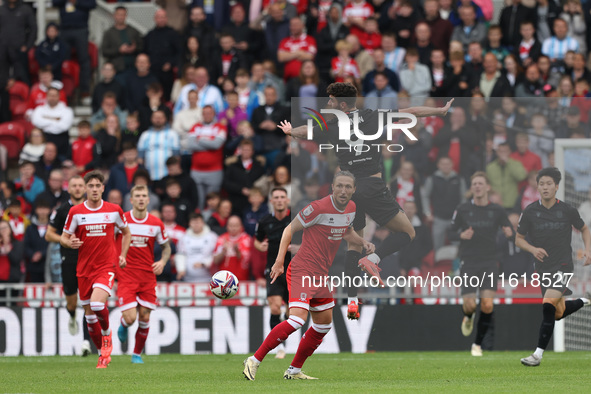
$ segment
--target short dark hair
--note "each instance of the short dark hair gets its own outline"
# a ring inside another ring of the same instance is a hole
[[[84,176],[84,180],[85,184],[88,184],[91,180],[95,179],[99,181],[102,184],[104,184],[104,179],[105,181],[104,175],[99,171],[95,170],[88,173]]]
[[[49,201],[48,201],[44,198],[40,198],[35,201],[35,209],[40,208],[45,208],[52,209],[52,207]],[[19,204],[20,206],[20,201]],[[16,201],[18,201],[17,199]]]
[[[115,11],[122,10],[126,11],[127,13],[127,8],[123,6],[117,6],[115,9]]]
[[[358,93],[357,88],[353,85],[349,83],[336,82],[329,85],[327,89],[327,93],[329,96],[333,96],[339,100],[337,101],[342,101],[346,103],[349,108],[356,106],[356,98]]]
[[[254,150],[254,142],[251,140],[246,138],[242,140],[241,140],[239,144],[240,147],[247,146],[247,145],[253,148]]]
[[[137,179],[138,178],[142,178],[147,179],[147,181],[148,185],[151,181],[151,178],[149,173],[146,169],[140,168],[138,169],[137,169],[132,178],[132,183],[135,184]]]
[[[135,149],[137,150],[137,146],[131,141],[125,141],[122,145],[122,149],[121,147],[122,152],[125,151]]]
[[[389,78],[387,74],[383,71],[376,71],[374,75],[374,79],[379,76],[381,76],[387,79],[388,81],[389,79]]]
[[[188,217],[189,221],[195,220],[198,219],[204,220],[202,214],[195,212],[190,212]]]
[[[540,179],[545,176],[552,178],[555,184],[558,186],[562,178],[562,176],[559,169],[555,167],[547,167],[539,171],[536,177],[536,182],[539,183]]]
[[[91,129],[91,123],[89,121],[85,120],[81,120],[77,125],[78,129],[81,128],[86,128]]]
[[[271,195],[276,191],[280,191],[285,193],[286,195],[288,194],[286,189],[282,187],[274,187],[271,191]]]
[[[169,178],[166,182],[166,183],[165,187],[168,188],[169,186],[176,185],[180,187],[181,186],[180,182],[176,179],[174,178]]]
[[[181,163],[181,159],[177,156],[172,156],[168,158],[165,163],[166,166],[176,165]]]
[[[35,164],[33,162],[26,160],[21,163],[20,162],[19,168],[23,168],[25,166],[30,165],[35,166]]]

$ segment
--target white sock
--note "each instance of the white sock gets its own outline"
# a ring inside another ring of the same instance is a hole
[[[110,328],[106,330],[101,330],[102,335],[104,336],[108,336],[111,332]]]
[[[262,362],[258,360],[253,356],[255,355],[251,356],[250,355],[249,359],[255,362],[257,365],[261,363]]]
[[[351,304],[349,303],[353,302],[358,305],[358,297],[348,297],[348,301],[347,304]]]
[[[291,375],[293,375],[297,374],[301,372],[301,368],[296,368],[290,365],[287,372]]]
[[[588,305],[590,302],[590,300],[586,298],[581,297],[580,299],[584,302],[585,305]]]
[[[539,358],[542,358],[544,351],[544,349],[537,347],[534,353],[535,356]]]
[[[368,260],[369,260],[373,263],[377,265],[380,261],[380,257],[375,253],[373,253],[367,256]]]

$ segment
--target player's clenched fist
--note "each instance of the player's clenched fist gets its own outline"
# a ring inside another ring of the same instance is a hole
[[[122,256],[119,256],[119,265],[121,268],[125,268],[127,264],[126,262],[126,258]]]

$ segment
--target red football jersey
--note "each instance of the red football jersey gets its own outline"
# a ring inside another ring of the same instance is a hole
[[[114,268],[119,263],[115,245],[115,227],[122,228],[128,227],[122,208],[117,205],[102,200],[99,208],[91,209],[87,207],[87,202],[71,207],[63,231],[69,234],[73,234],[84,243],[79,250],[77,272],[77,277],[90,277],[98,271]]]
[[[237,245],[240,252],[241,258],[239,259],[233,247],[229,249],[224,259],[217,268],[220,270],[227,270],[235,274],[239,281],[250,280],[250,274],[249,270],[250,266],[251,246],[252,242],[250,236],[244,232],[243,232],[235,237],[231,237],[229,233],[225,233],[218,238],[217,241],[214,254],[218,254],[221,253],[223,247],[226,242],[229,242],[232,246]]]
[[[218,148],[214,149],[195,151],[192,156],[192,160],[191,169],[197,171],[218,171],[223,170],[224,155],[223,154],[223,145]],[[227,131],[226,127],[220,123],[213,123],[209,124],[197,123],[193,127],[189,132],[189,138],[194,138],[198,141],[212,141],[217,138],[222,138],[225,140],[227,137]]]
[[[298,38],[291,36],[283,39],[280,43],[278,50],[282,50],[291,53],[302,51],[309,52],[315,56],[317,52],[316,40],[312,37],[302,33]],[[302,62],[296,59],[286,62],[284,69],[284,80],[287,80],[293,77],[298,77]]]
[[[187,229],[175,223],[173,225],[169,226],[165,225],[164,227],[167,234],[170,239],[174,244],[176,246],[180,240],[181,239],[182,239]]]
[[[38,82],[36,85],[34,85],[30,92],[29,97],[27,109],[33,110],[38,106],[45,105],[46,101],[47,88],[43,87],[43,89]],[[60,93],[60,101],[67,105],[67,100],[65,90],[61,88]]]
[[[129,250],[126,259],[127,265],[124,270],[128,271],[131,269],[143,271],[147,271],[153,275],[152,265],[154,262],[154,248],[156,240],[161,245],[168,241],[168,237],[162,221],[158,218],[148,213],[146,217],[142,220],[135,219],[131,211],[125,213],[125,218],[129,226],[131,234],[131,241]]]
[[[353,17],[356,18],[361,18],[364,20],[373,15],[374,13],[373,7],[365,1],[359,3],[354,3],[352,2],[346,5],[343,9],[343,22],[347,22],[349,18]],[[355,35],[361,37],[364,32],[364,30],[355,25],[351,25],[350,29],[350,33]]]
[[[312,275],[327,275],[335,257],[343,236],[347,230],[352,224],[355,217],[356,205],[351,200],[343,211],[338,210],[334,204],[331,195],[313,202],[299,212],[297,217],[304,227],[301,247],[298,252],[292,259],[290,264],[293,276],[294,272]]]

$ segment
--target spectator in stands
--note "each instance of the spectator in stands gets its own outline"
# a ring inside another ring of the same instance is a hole
[[[327,85],[321,78],[314,62],[310,60],[303,62],[299,76],[288,81],[286,88],[285,101],[289,103],[292,97],[299,97],[298,104],[300,110],[292,112],[291,122],[296,125],[304,123],[304,119],[308,118],[306,107],[319,108],[323,108],[326,102],[326,91]],[[321,97],[321,99],[316,98]]]
[[[133,185],[133,179],[135,174],[138,169],[143,169],[143,165],[139,164],[137,148],[135,144],[128,142],[124,142],[122,145],[122,153],[123,161],[116,164],[110,168],[110,175],[105,187],[105,193],[107,193],[111,190],[115,189],[120,191],[122,195],[127,195]]]
[[[411,162],[407,161],[402,163],[398,172],[390,182],[390,188],[398,203],[402,206],[407,201],[414,201],[417,205],[418,213],[421,218],[423,215],[421,189],[421,183],[418,174],[415,170],[414,166]]]
[[[453,33],[453,25],[449,21],[442,18],[440,14],[440,3],[436,0],[425,0],[423,5],[425,16],[425,21],[429,26],[431,30],[431,39],[430,41],[434,49],[442,50],[446,56],[448,55],[449,43],[451,41],[451,37]]]
[[[225,199],[219,200],[219,194],[217,198],[219,202],[215,211],[212,213],[207,221],[208,226],[217,234],[221,235],[227,231],[226,229],[227,221],[231,214],[232,210],[232,204],[229,200]],[[211,203],[215,202],[215,195],[208,195],[211,199]]]
[[[415,25],[413,38],[414,44],[419,54],[419,63],[426,65],[430,65],[431,52],[435,49],[431,42],[431,29],[426,22],[420,22]]]
[[[276,126],[282,121],[289,118],[289,109],[282,106],[277,100],[277,92],[274,87],[269,86],[264,89],[265,103],[254,110],[251,121],[257,135],[262,137],[267,166],[271,165],[282,147],[284,142],[284,133]]]
[[[182,171],[180,158],[177,156],[173,156],[167,159],[166,164],[168,172],[168,175],[164,177],[156,188],[156,192],[162,195],[162,200],[164,200],[164,189],[170,179],[177,181],[180,185],[181,189],[180,197],[188,202],[188,211],[193,212],[198,204],[198,199],[197,186],[189,174]]]
[[[163,203],[161,206],[162,218],[163,223],[166,231],[168,235],[174,244],[178,247],[178,243],[184,235],[186,230],[176,222],[176,210],[174,204]]]
[[[451,224],[451,220],[456,207],[465,200],[466,186],[465,180],[457,173],[453,169],[453,162],[449,157],[441,156],[437,162],[437,171],[427,178],[423,187],[422,194],[422,204],[425,215],[425,220],[427,225],[432,224],[432,230],[433,250],[436,251],[445,244],[446,236],[448,230]]]
[[[360,77],[363,78],[367,75],[368,72],[374,69],[375,65],[372,57],[369,51],[364,50],[360,44],[359,38],[356,35],[350,34],[344,39],[351,47],[349,55],[354,59],[357,64],[359,68]],[[355,86],[359,85],[355,79]],[[344,78],[350,77],[349,75]]]
[[[208,224],[209,220],[215,211],[216,212],[220,204],[221,199],[219,193],[213,192],[207,194],[206,199],[205,197],[206,202],[205,206],[201,213]]]
[[[42,202],[48,205],[51,210],[53,210],[69,200],[69,194],[63,189],[64,177],[62,170],[57,168],[50,171],[46,190],[40,194],[35,200],[35,208],[39,207],[40,203]]]
[[[589,126],[581,121],[581,112],[578,106],[573,106],[568,109],[566,116],[566,121],[561,128],[556,130],[556,138],[570,138],[574,134],[580,134],[589,139]]]
[[[46,104],[47,91],[49,87],[54,87],[58,89],[60,93],[60,101],[67,105],[67,99],[63,88],[63,84],[59,81],[54,80],[52,70],[51,72],[51,67],[47,66],[39,69],[38,78],[39,76],[39,82],[33,86],[29,94],[26,116],[29,120],[32,115],[33,110],[37,107]]]
[[[383,29],[393,30],[396,35],[398,44],[402,47],[407,48],[411,47],[411,37],[415,26],[419,20],[419,14],[414,8],[412,2],[409,0],[403,0],[395,6],[390,8],[388,13],[381,16]],[[388,27],[384,23],[389,23],[392,24]]]
[[[531,116],[531,129],[528,131],[530,143],[529,147],[530,151],[538,155],[542,161],[542,167],[547,167],[549,164],[548,157],[549,153],[554,151],[554,141],[555,135],[553,131],[547,127],[547,121],[545,115],[538,113]]]
[[[7,221],[10,225],[13,234],[15,239],[19,241],[23,241],[26,228],[30,225],[30,221],[27,216],[23,212],[20,200],[15,199],[11,200],[7,207],[2,216],[2,220]]]
[[[144,168],[138,168],[135,172],[133,176],[132,183],[132,187],[136,185],[142,185],[148,187],[149,204],[146,211],[151,212],[158,209],[160,206],[160,200],[158,196],[152,191],[151,185],[151,181],[149,172]],[[130,201],[131,196],[130,193],[126,193],[123,199],[123,210],[126,212],[132,210],[131,199]]]
[[[430,70],[426,65],[419,63],[419,58],[418,51],[414,48],[409,48],[406,53],[405,58],[405,63],[400,72],[401,87],[411,96],[411,101],[412,105],[422,105],[425,97],[428,97],[431,90],[431,83]]]
[[[60,101],[60,95],[59,90],[50,86],[47,90],[47,103],[38,107],[33,110],[31,121],[33,125],[43,131],[46,141],[54,143],[57,147],[60,155],[65,158],[70,157],[69,134],[69,130],[72,125],[73,119],[73,110]]]
[[[542,169],[542,162],[539,156],[529,150],[530,141],[528,133],[518,133],[515,138],[516,147],[517,147],[516,151],[511,154],[510,158],[518,161],[522,164],[524,168],[527,173],[536,172]],[[520,185],[520,190],[525,186],[525,182]]]
[[[587,34],[586,17],[583,11],[580,0],[567,0],[563,6],[563,11],[558,18],[565,20],[568,25],[568,35],[574,38],[579,43],[579,52],[587,54],[587,47],[586,36]]]
[[[122,146],[125,142],[130,142],[136,146],[141,135],[144,130],[140,130],[139,125],[139,121],[137,113],[128,113],[126,119],[126,123],[125,127],[121,132],[121,142]]]
[[[375,49],[372,55],[374,60],[375,68],[367,73],[363,80],[363,90],[364,94],[368,94],[371,91],[375,89],[374,76],[375,78],[376,73],[381,72],[387,77],[389,85],[393,91],[398,92],[400,88],[400,82],[397,74],[391,69],[386,66],[385,61],[385,55],[384,50],[380,49]]]
[[[543,41],[542,48],[542,53],[550,58],[552,62],[559,60],[563,60],[567,51],[571,50],[577,52],[580,50],[578,41],[573,37],[568,35],[568,24],[564,19],[556,18],[553,24],[554,35]]]
[[[512,0],[512,3],[503,8],[500,15],[499,24],[502,30],[502,45],[503,45],[509,48],[514,48],[519,46],[519,44],[523,37],[523,33],[520,27],[523,23],[527,22],[531,23],[532,28],[538,19],[535,8],[524,6],[520,0]]]
[[[70,49],[66,43],[59,37],[59,29],[56,23],[50,22],[46,27],[46,39],[38,45],[35,51],[35,58],[40,67],[43,68],[50,65],[53,74],[57,80],[61,80],[62,70],[62,62],[70,57]]]
[[[166,158],[174,155],[178,155],[180,151],[180,144],[178,134],[170,128],[167,122],[166,115],[163,111],[157,111],[152,114],[151,122],[153,127],[143,132],[138,142],[138,152],[143,164],[150,174],[151,178],[155,181],[158,181],[167,175],[167,169],[165,164]]]
[[[265,175],[265,171],[264,167],[254,155],[254,145],[251,140],[244,139],[239,145],[241,153],[238,157],[234,157],[231,162],[226,162],[227,167],[223,182],[223,187],[227,192],[233,208],[233,214],[242,216],[245,210],[249,206],[248,200],[251,190],[255,182],[260,178]]]
[[[337,42],[346,38],[349,33],[349,29],[342,23],[342,5],[338,3],[332,3],[328,11],[327,26],[322,29],[318,34],[316,38],[317,42],[318,52],[316,58],[316,63],[318,66],[320,75],[324,80],[328,80],[331,66],[331,60],[338,55],[335,48]]]
[[[212,78],[219,87],[225,78],[234,80],[238,69],[244,69],[248,67],[248,64],[245,56],[243,52],[235,47],[236,43],[233,36],[227,33],[221,35],[220,40],[220,50],[214,57],[214,59],[211,63],[211,68]]]
[[[398,108],[397,103],[397,93],[392,88],[388,79],[388,76],[383,72],[375,72],[373,84],[376,88],[369,92],[368,92],[365,97],[372,100],[367,100],[366,103],[371,106],[372,109],[383,109]]]
[[[256,187],[250,189],[248,197],[248,204],[242,213],[243,221],[245,232],[251,236],[251,237],[255,235],[257,225],[260,220],[269,213],[267,204],[264,204],[265,200],[265,197],[260,189]]]
[[[446,59],[443,51],[438,49],[434,49],[431,53],[429,65],[431,78],[431,91],[430,95],[433,97],[446,97],[444,86],[446,74],[451,74],[452,70],[446,63]]]
[[[139,109],[139,130],[147,130],[151,125],[151,118],[154,112],[159,111],[164,112],[168,121],[170,120],[172,115],[169,107],[165,103],[163,95],[164,95],[162,84],[155,82],[149,85],[146,92],[146,97],[143,101],[141,106]]]
[[[514,210],[517,212],[522,212],[527,206],[536,201],[539,201],[541,197],[539,192],[537,188],[537,182],[536,177],[538,171],[530,171],[525,182],[525,186],[521,192],[517,201],[516,202]]]
[[[53,6],[60,9],[61,32],[61,37],[71,48],[75,49],[78,62],[80,66],[80,72],[79,76],[81,97],[83,104],[90,105],[90,94],[91,68],[88,44],[89,31],[88,22],[90,11],[96,8],[96,0],[77,0],[73,2],[70,0],[52,0]]]
[[[502,206],[509,210],[513,208],[519,195],[519,191],[518,187],[519,183],[527,177],[527,173],[521,162],[515,160],[510,157],[511,153],[511,149],[509,143],[501,143],[496,150],[497,159],[487,165],[486,170],[487,175],[490,181],[492,190],[500,194],[502,201]]]
[[[298,76],[303,60],[313,60],[317,52],[316,41],[313,37],[304,33],[304,23],[298,16],[290,20],[289,24],[290,36],[282,40],[278,46],[277,57],[279,63],[284,63],[283,77],[285,81]]]
[[[265,38],[267,53],[265,57],[271,59],[277,64],[278,62],[278,50],[280,46],[280,43],[290,35],[290,21],[286,15],[284,10],[278,3],[273,3],[268,8],[268,14],[270,17],[266,22],[264,29]],[[255,22],[251,27],[258,28],[262,28],[261,24]]]
[[[367,51],[371,54],[375,49],[380,48],[381,44],[381,37],[377,20],[373,17],[368,17],[364,22],[364,31],[360,37],[358,36],[359,41],[362,48]]]
[[[181,72],[173,84],[171,95],[171,101],[174,102],[178,101],[179,96],[181,91],[183,87],[192,82],[194,78],[195,67],[190,64],[184,64]]]
[[[521,23],[520,30],[521,40],[519,44],[515,45],[513,53],[524,67],[527,67],[533,63],[536,63],[541,54],[542,46],[540,42],[536,37],[536,30],[532,21],[526,20]]]
[[[28,85],[30,81],[28,73],[28,59],[27,55],[30,48],[34,47],[37,36],[37,26],[34,14],[30,6],[19,0],[6,0],[0,8],[0,62],[7,70],[11,70],[10,77],[20,80]]]
[[[185,30],[184,39],[185,43],[191,36],[198,38],[199,46],[204,54],[212,54],[217,48],[217,43],[215,37],[215,29],[206,22],[206,16],[202,7],[197,6],[190,9],[189,22]]]
[[[169,101],[174,78],[173,77],[174,68],[179,67],[179,62],[182,52],[182,48],[181,39],[179,35],[172,27],[168,26],[168,20],[166,10],[160,9],[154,13],[155,28],[149,32],[144,39],[144,51],[150,58],[152,72],[162,85],[164,101]]]
[[[40,129],[34,128],[31,132],[29,139],[29,142],[26,143],[20,153],[19,158],[19,163],[26,161],[35,162],[39,161],[43,155],[45,148],[45,141],[43,133]]]
[[[38,283],[45,283],[45,265],[48,247],[48,243],[45,239],[45,235],[49,222],[49,216],[52,211],[52,207],[45,200],[40,200],[37,204],[34,211],[34,216],[32,219],[31,225],[27,227],[24,237],[24,244],[27,282]]]
[[[477,88],[483,94],[485,98],[494,97],[503,97],[507,95],[512,95],[512,88],[506,76],[499,71],[498,61],[496,57],[493,53],[487,53],[484,58],[483,67],[484,68],[481,74],[474,77],[472,83],[473,88]]]
[[[86,166],[88,170],[93,169],[109,170],[114,165],[117,163],[121,148],[121,133],[119,125],[119,120],[115,114],[108,115],[104,123],[104,128],[101,128],[96,134],[96,142],[93,148],[93,160]]]
[[[197,106],[198,100],[198,94],[196,90],[192,90],[188,92],[188,101],[189,107],[180,111],[174,116],[173,128],[179,135],[181,150],[181,154],[184,155],[188,154],[187,139],[188,134],[194,125],[202,121],[202,109]]]
[[[45,182],[46,186],[49,178],[50,172],[55,169],[61,169],[61,161],[58,155],[58,151],[56,145],[50,142],[47,142],[44,152],[40,160],[35,163],[35,175]]]
[[[116,101],[120,108],[124,110],[126,107],[127,103],[125,95],[125,90],[121,84],[115,79],[116,71],[112,63],[107,62],[102,65],[101,71],[102,81],[96,84],[93,91],[92,100],[92,111],[97,112],[102,104],[104,96],[107,92],[112,92],[116,97]]]
[[[78,172],[82,174],[89,170],[88,164],[93,160],[93,148],[96,142],[95,138],[91,134],[91,127],[89,121],[83,120],[78,123],[78,137],[72,144],[72,160],[75,165]]]
[[[222,33],[230,34],[235,39],[235,48],[241,51],[245,54],[248,64],[251,64],[254,60],[259,58],[260,54],[264,48],[264,37],[261,32],[251,29],[247,20],[246,19],[246,13],[244,7],[241,3],[237,3],[230,9],[230,22],[223,27]]]
[[[0,183],[0,211],[5,211],[12,200],[18,200],[23,207],[26,203],[23,197],[17,194],[17,188],[14,182],[10,181],[4,181]]]
[[[574,82],[580,79],[584,79],[591,82],[591,73],[586,66],[585,55],[582,53],[578,53],[574,55],[573,66],[570,76]]]
[[[222,95],[219,89],[215,86],[209,84],[209,74],[206,68],[200,67],[195,70],[194,79],[191,83],[184,86],[175,105],[174,110],[175,115],[180,111],[189,107],[188,96],[189,91],[194,90],[198,92],[198,106],[202,108],[207,105],[212,106],[216,113],[220,112],[224,108],[223,104]]]
[[[487,36],[487,29],[485,25],[477,20],[476,14],[474,6],[468,6],[464,5],[459,8],[459,15],[462,23],[454,28],[451,40],[460,41],[463,45],[466,52],[468,49],[468,45],[473,42],[477,42],[482,45],[485,41]]]
[[[193,36],[187,37],[182,57],[183,73],[184,79],[188,82],[191,78],[186,76],[187,71],[186,67],[192,67],[193,69],[188,71],[193,73],[195,68],[204,67],[209,68],[211,60],[205,55],[203,53],[200,47],[199,40]],[[176,84],[173,84],[173,87],[171,95],[171,101],[176,101],[180,92],[180,88],[175,91]]]
[[[359,37],[363,36],[364,30],[364,21],[369,17],[373,16],[374,12],[373,8],[366,0],[354,0],[348,3],[343,9],[343,24],[350,29],[351,34],[354,34]]]
[[[116,189],[111,189],[107,194],[107,202],[117,205],[121,207],[123,206],[123,196],[120,191]]]
[[[409,200],[404,203],[403,207],[404,211],[415,230],[415,237],[413,241],[409,246],[402,249],[399,253],[399,257],[400,275],[405,276],[410,275],[412,276],[421,274],[422,259],[428,254],[430,250],[438,250],[433,247],[428,226],[423,223],[418,215],[416,202]]]
[[[203,208],[205,201],[205,196],[210,192],[219,192],[223,181],[223,146],[227,137],[227,131],[225,126],[215,120],[216,113],[211,105],[207,105],[202,109],[203,122],[195,124],[188,135],[187,144],[188,148],[192,153],[191,175],[197,186],[199,201],[198,208]]]
[[[140,33],[134,28],[130,26],[126,23],[127,11],[125,7],[120,5],[116,7],[113,15],[114,25],[104,32],[102,40],[102,53],[106,61],[111,64],[118,76],[118,80],[124,85],[125,81],[125,74],[128,72],[133,72],[134,60],[143,50],[143,40]]]
[[[239,96],[237,92],[231,91],[226,95],[226,99],[228,104],[227,108],[219,114],[218,118],[221,124],[227,127],[228,135],[231,138],[235,138],[237,135],[237,127],[240,122],[248,120],[248,116],[246,112],[239,104]]]
[[[449,121],[437,134],[433,139],[433,145],[439,149],[438,152],[439,157],[446,156],[452,160],[454,171],[459,174],[465,179],[469,179],[472,174],[477,170],[474,163],[474,151],[480,142],[480,136],[467,126],[465,110],[459,106],[454,108]]]
[[[384,33],[382,36],[382,48],[384,52],[385,58],[385,66],[396,73],[399,73],[405,57],[406,53],[405,49],[397,46],[396,36],[392,33]]]
[[[105,128],[106,119],[111,115],[115,115],[117,117],[120,128],[125,127],[126,121],[127,113],[120,108],[117,101],[117,95],[113,92],[106,92],[103,97],[100,109],[92,115],[90,122],[92,127],[92,131],[97,132],[101,129]]]
[[[501,27],[497,25],[494,25],[489,27],[487,34],[487,40],[485,48],[485,53],[492,53],[496,56],[499,63],[504,64],[505,57],[511,52],[502,44],[502,31]]]
[[[7,221],[3,220],[0,223],[0,283],[20,283],[22,279],[21,265],[24,260],[24,243],[16,240],[12,231],[10,225]],[[6,295],[6,290],[0,290],[0,299]],[[12,294],[10,295],[14,296],[17,294]]]
[[[178,251],[175,257],[175,263],[177,271],[177,280],[182,280],[186,282],[209,282],[211,276],[210,269],[213,263],[213,258],[218,236],[209,228],[200,214],[194,213],[189,214],[189,228],[180,240],[178,246]]]
[[[351,58],[350,54],[352,50],[352,46],[344,40],[339,40],[336,44],[335,48],[339,56],[334,57],[331,62],[330,76],[337,82],[343,82],[345,77],[351,76],[358,81],[360,80],[360,73],[359,68],[355,60]]]
[[[516,86],[515,91],[515,98],[525,98],[521,100],[515,99],[522,103],[527,104],[527,99],[535,97],[543,97],[543,87],[540,81],[540,75],[538,66],[534,62],[527,67],[524,80]]]
[[[471,42],[468,46],[468,60],[466,65],[468,76],[471,78],[477,77],[484,71],[483,62],[483,45],[479,42]]]
[[[182,191],[180,182],[176,179],[170,178],[166,180],[164,197],[163,201],[168,204],[172,204],[175,206],[176,214],[176,222],[183,227],[187,227],[189,221],[188,217],[190,212],[192,212],[191,205],[190,201],[183,197],[182,196]]]
[[[220,236],[217,240],[214,253],[214,262],[216,265],[216,269],[227,270],[235,274],[239,281],[245,281],[250,279],[250,261],[252,242],[251,237],[244,232],[241,219],[237,216],[231,216],[228,220],[228,231]]]
[[[142,102],[146,96],[146,92],[147,88],[151,83],[158,82],[157,78],[150,72],[150,60],[148,56],[142,53],[136,57],[135,63],[136,73],[130,73],[126,79],[126,85],[125,87],[127,104],[126,107],[130,113],[136,112],[140,107]]]

